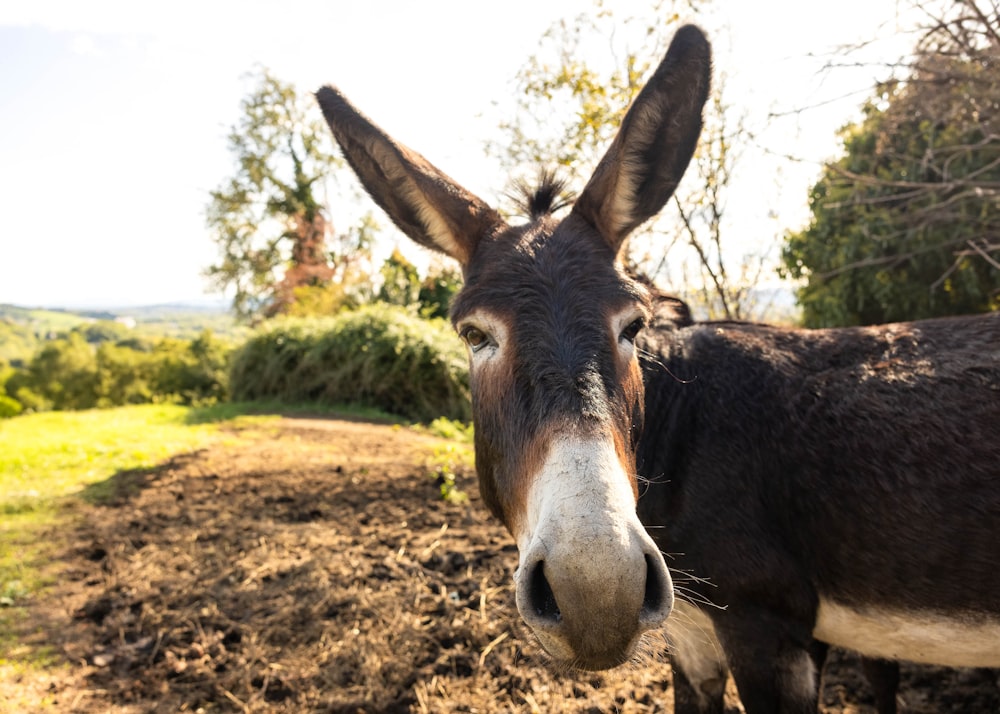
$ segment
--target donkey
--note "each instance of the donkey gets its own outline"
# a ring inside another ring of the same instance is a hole
[[[557,187],[547,181],[529,202],[530,221],[514,226],[419,155],[391,139],[329,85],[316,92],[319,103],[345,158],[373,198],[411,240],[457,259],[464,278],[450,315],[469,352],[478,479],[484,503],[511,533],[519,549],[514,592],[519,613],[557,664],[590,670],[609,669],[630,660],[644,634],[663,627],[676,602],[664,552],[676,576],[689,576],[668,626],[680,708],[708,711],[721,704],[717,685],[730,670],[748,713],[817,711],[817,642],[848,647],[878,658],[1000,666],[1000,402],[1000,315],[818,333],[733,323],[694,324],[624,271],[618,257],[629,234],[663,207],[686,170],[699,136],[711,72],[711,47],[699,28],[678,29],[668,52],[623,119],[619,133],[568,213],[555,217]]]
[[[735,322],[694,322],[682,301],[660,296],[642,342],[647,424],[636,457],[647,484],[637,509],[659,546],[670,554],[675,580],[692,575],[670,621],[676,712],[722,712],[725,681],[730,668],[747,712],[815,711],[818,680],[828,643],[859,651],[881,714],[895,714],[899,659],[955,666],[1000,667],[1000,364],[1000,313],[869,327],[805,330]]]

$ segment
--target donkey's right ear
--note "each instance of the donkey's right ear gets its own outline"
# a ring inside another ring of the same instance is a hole
[[[598,229],[615,252],[619,251],[626,237],[636,228],[659,211],[674,191],[693,155],[702,126],[702,109],[708,97],[711,72],[711,46],[701,30],[689,25],[678,30],[663,60],[625,115],[620,130],[575,204],[574,211]]]
[[[461,187],[417,153],[395,142],[347,101],[339,91],[331,86],[324,86],[315,95],[345,158],[371,196],[401,230],[420,245],[445,253],[466,266],[480,240],[505,225],[499,214],[484,202]]]

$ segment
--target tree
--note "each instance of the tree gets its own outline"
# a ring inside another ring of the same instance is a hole
[[[657,0],[641,16],[617,17],[602,0],[594,1],[594,11],[554,24],[541,38],[538,53],[529,58],[516,77],[515,113],[500,123],[502,139],[488,143],[486,151],[498,157],[509,171],[534,166],[555,167],[568,184],[581,187],[612,139],[629,104],[642,87],[645,76],[662,55],[679,18],[678,10],[696,10],[707,4],[702,0]],[[750,317],[756,310],[753,289],[763,272],[764,261],[761,256],[741,256],[739,263],[724,251],[726,194],[742,142],[748,138],[743,115],[735,113],[724,101],[725,75],[716,75],[701,142],[684,181],[674,196],[679,218],[654,221],[631,238],[625,259],[630,270],[653,279],[664,279],[676,286],[674,290],[707,315],[734,318]],[[599,66],[594,48],[608,47],[608,66]],[[565,124],[558,121],[558,117],[571,117]]]
[[[439,261],[431,264],[426,275],[420,285],[418,296],[421,315],[428,318],[448,318],[450,305],[453,297],[461,289],[462,281],[461,270],[451,262]]]
[[[17,382],[17,388],[25,387],[32,397],[26,401],[19,392],[12,395],[27,406],[35,408],[41,406],[57,409],[87,409],[97,405],[97,366],[94,349],[79,332],[73,331],[65,337],[47,342],[32,359],[25,374],[26,382]],[[40,397],[42,401],[37,404],[33,401]]]
[[[845,155],[827,165],[810,194],[811,222],[807,229],[787,235],[782,257],[785,275],[805,281],[798,293],[806,325],[866,324],[1000,309],[1000,36],[997,6],[975,0],[959,0],[941,5],[934,13],[929,5],[918,6],[928,14],[905,77],[884,81],[863,109],[863,119],[841,131]]]
[[[420,277],[417,269],[397,248],[386,260],[380,270],[382,280],[382,284],[377,296],[378,301],[401,306],[416,304],[419,295],[420,285]]]
[[[228,143],[236,162],[236,174],[212,193],[206,217],[222,258],[205,273],[218,289],[233,291],[233,311],[242,318],[269,316],[289,311],[299,288],[322,288],[351,274],[351,265],[368,252],[372,235],[365,225],[336,237],[320,192],[340,164],[332,149],[329,134],[310,98],[301,98],[292,85],[284,83],[266,70],[261,70],[254,89],[241,103],[242,117],[229,133]],[[337,240],[336,250],[330,251],[330,240]]]

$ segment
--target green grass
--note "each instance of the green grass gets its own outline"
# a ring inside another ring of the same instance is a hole
[[[198,407],[171,405],[144,405],[75,412],[52,412],[24,415],[0,421],[0,674],[50,667],[56,662],[45,648],[22,646],[21,639],[29,624],[26,605],[58,577],[58,557],[68,544],[59,540],[60,528],[81,515],[80,504],[100,502],[115,492],[115,474],[132,470],[155,468],[178,454],[191,452],[215,443],[244,438],[224,426],[263,427],[277,415],[335,416],[404,424],[410,423],[372,409],[254,402]],[[459,422],[438,421],[424,430],[468,441],[472,430]],[[440,467],[445,477],[453,472],[456,453],[437,453],[434,468]]]
[[[221,423],[235,419],[249,420],[245,406],[233,405],[199,410],[175,405],[143,405],[104,410],[38,413],[0,421],[0,607],[10,607],[35,593],[46,584],[46,566],[51,556],[51,546],[43,534],[70,516],[64,505],[78,501],[86,493],[89,500],[100,499],[103,486],[118,472],[155,466],[175,455],[200,449],[219,437]]]
[[[192,425],[186,422],[190,409],[175,405],[143,405],[133,407],[77,412],[51,412],[28,415],[0,422],[0,513],[6,517],[48,511],[58,500],[78,492],[90,484],[107,479],[118,471],[150,467],[175,454],[199,448],[209,441],[218,428],[210,423]]]
[[[110,493],[114,475],[124,471],[152,468],[176,455],[197,450],[221,438],[221,425],[247,426],[265,422],[277,414],[340,416],[395,422],[400,420],[371,409],[259,403],[227,403],[206,407],[187,407],[176,405],[144,405],[75,412],[47,412],[0,420],[0,608],[25,600],[45,585],[45,565],[51,559],[50,546],[43,537],[44,533],[70,516],[65,506],[82,501],[100,501]]]
[[[75,516],[71,506],[82,501],[99,501],[111,491],[114,475],[124,471],[154,467],[174,456],[201,448],[223,438],[222,424],[253,425],[269,420],[259,405],[224,404],[215,407],[195,408],[172,405],[145,405],[77,412],[54,412],[26,415],[0,421],[0,669],[48,667],[52,656],[44,649],[20,647],[20,633],[27,624],[24,605],[57,577],[56,558],[66,544],[57,541],[58,528]]]

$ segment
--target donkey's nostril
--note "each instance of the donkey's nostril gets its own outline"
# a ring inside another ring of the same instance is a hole
[[[531,607],[539,617],[557,622],[561,621],[561,614],[552,589],[544,573],[544,561],[538,561],[532,571],[529,586],[529,592]]]
[[[672,608],[672,586],[662,567],[653,556],[648,554],[644,555],[646,570],[642,611],[646,617],[665,618]]]

